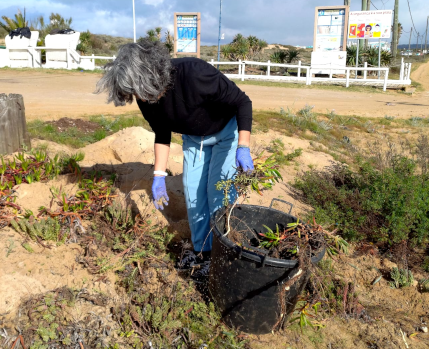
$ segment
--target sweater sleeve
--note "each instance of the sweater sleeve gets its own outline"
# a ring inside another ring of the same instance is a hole
[[[148,122],[150,126],[155,134],[155,143],[164,144],[171,144],[171,131],[166,122],[162,123],[163,118],[157,117],[151,112],[150,107],[146,102],[142,102],[141,100],[137,100],[137,103],[144,117]]]
[[[201,92],[203,100],[224,104],[235,108],[237,111],[236,117],[239,131],[244,130],[251,131],[252,123],[252,103],[249,97],[244,92],[239,89],[235,83],[230,80],[223,74],[214,67],[205,62],[198,64],[202,65],[193,71],[195,71],[192,81],[196,90]]]

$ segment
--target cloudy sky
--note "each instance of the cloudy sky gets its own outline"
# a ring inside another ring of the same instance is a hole
[[[313,33],[314,11],[315,6],[322,6],[341,5],[343,0],[223,0],[222,31],[226,35],[222,43],[229,43],[236,33],[241,33],[245,35],[255,35],[271,43],[277,43],[297,45],[313,45]],[[94,33],[128,37],[132,37],[133,33],[132,14],[132,0],[0,0],[0,16],[13,16],[18,8],[26,8],[29,20],[41,15],[47,18],[51,12],[59,12],[63,17],[73,17],[73,29],[83,31],[88,29]],[[137,37],[144,35],[147,29],[157,26],[161,26],[165,29],[173,30],[173,12],[201,12],[202,20],[202,45],[217,45],[219,18],[219,0],[135,0],[137,21]],[[422,34],[426,31],[426,19],[429,14],[428,0],[409,0],[416,29]],[[399,20],[403,25],[406,32],[402,35],[400,43],[408,43],[409,32],[412,25],[406,0],[400,0],[400,9]],[[379,9],[393,9],[394,0],[373,0],[373,5]],[[351,0],[352,10],[360,10],[361,0]]]

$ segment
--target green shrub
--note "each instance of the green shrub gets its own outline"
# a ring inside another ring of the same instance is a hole
[[[429,186],[428,177],[417,170],[416,162],[404,156],[393,156],[388,166],[380,169],[375,168],[377,164],[369,159],[357,158],[358,171],[354,172],[346,165],[336,164],[322,171],[318,171],[313,169],[301,175],[293,184],[296,189],[300,190],[306,202],[313,206],[315,219],[320,223],[335,226],[344,237],[350,240],[360,240],[365,239],[390,243],[398,243],[404,240],[410,240],[413,245],[426,245],[429,240]]]

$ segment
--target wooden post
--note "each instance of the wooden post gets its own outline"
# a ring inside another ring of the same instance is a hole
[[[0,94],[0,154],[3,155],[15,152],[21,149],[25,146],[31,148],[30,138],[29,138],[26,127],[25,110],[24,103],[22,95],[16,94],[11,94],[8,96],[5,94]]]

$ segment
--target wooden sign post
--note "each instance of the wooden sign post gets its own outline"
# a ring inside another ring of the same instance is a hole
[[[174,13],[174,57],[177,57],[179,55],[185,55],[187,56],[194,55],[198,58],[200,58],[200,37],[201,39],[200,30],[201,18],[200,13],[194,12],[196,13]]]
[[[313,49],[314,52],[341,51],[346,51],[349,10],[349,6],[326,6],[322,7],[316,7],[315,10],[314,36]]]
[[[30,139],[27,132],[26,126],[25,109],[22,95],[16,94],[10,94],[9,96],[5,94],[0,94],[0,155],[6,155],[18,151],[24,147],[31,148]]]

